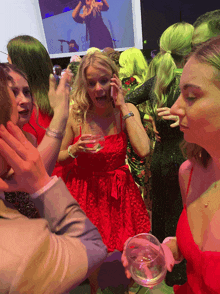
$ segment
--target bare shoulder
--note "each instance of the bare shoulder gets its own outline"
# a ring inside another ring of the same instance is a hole
[[[72,142],[77,135],[77,131],[76,120],[72,115],[73,114],[69,113],[69,117],[67,122],[65,131],[65,135],[62,142],[60,150],[66,150],[68,147]]]
[[[179,183],[182,197],[183,203],[184,204],[186,204],[186,196],[187,188],[190,176],[190,173],[192,169],[193,165],[193,161],[189,160],[186,160],[186,161],[182,163],[179,169]]]
[[[179,173],[181,176],[185,176],[189,174],[190,174],[190,172],[193,166],[193,161],[189,160],[185,160],[187,161],[184,161],[181,165],[179,169]]]
[[[72,134],[73,132],[74,137],[78,135],[77,134],[79,126],[79,120],[73,112],[71,108],[70,107],[69,115],[67,123],[67,126],[70,130],[71,128]]]
[[[139,115],[139,112],[135,105],[131,103],[126,103],[127,107],[128,107],[129,111],[136,112],[133,114],[138,113]]]

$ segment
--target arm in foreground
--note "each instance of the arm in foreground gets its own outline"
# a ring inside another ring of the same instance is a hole
[[[62,180],[54,178],[51,180],[47,174],[42,160],[38,151],[25,137],[21,130],[10,122],[7,125],[7,129],[1,126],[0,131],[0,154],[6,158],[9,165],[13,168],[14,173],[10,179],[4,179],[0,178],[0,191],[23,191],[30,194],[43,219],[28,219],[22,216],[14,222],[10,222],[12,230],[10,234],[7,228],[5,232],[7,237],[7,254],[8,258],[16,259],[16,265],[18,269],[12,271],[10,291],[17,293],[41,293],[56,294],[63,293],[75,287],[91,274],[105,260],[107,253],[106,248],[97,229],[89,220],[81,209],[78,203],[71,195]],[[17,224],[17,230],[13,229]]]

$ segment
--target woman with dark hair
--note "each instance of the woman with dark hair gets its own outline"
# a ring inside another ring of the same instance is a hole
[[[55,95],[56,81],[52,74],[49,80],[50,88],[49,86],[48,98],[51,104],[54,114],[47,128],[42,140],[39,145],[38,144],[35,136],[24,130],[24,126],[29,123],[33,114],[32,111],[34,104],[31,91],[28,83],[26,75],[19,69],[15,65],[5,64],[0,64],[5,71],[10,76],[13,81],[11,88],[16,98],[19,116],[18,125],[20,127],[27,138],[35,147],[37,147],[43,159],[47,171],[50,175],[54,168],[61,144],[62,139],[68,117],[69,109],[69,87],[66,87],[66,99],[64,100],[57,95]],[[70,81],[72,76],[68,70],[64,77],[60,80],[64,79],[68,84]]]
[[[35,147],[37,147],[42,157],[44,164],[48,174],[51,174],[54,168],[61,143],[62,136],[62,132],[64,132],[68,114],[68,96],[69,90],[67,89],[67,96],[64,101],[61,96],[56,95],[55,90],[56,86],[55,79],[51,77],[50,80],[50,85],[49,98],[53,107],[54,107],[55,113],[49,127],[46,132],[46,134],[38,147],[37,146],[36,138],[31,134],[23,130],[23,133],[26,137]],[[9,88],[13,92],[17,106],[17,110],[19,115],[17,124],[21,130],[24,124],[28,122],[31,116],[33,107],[33,100],[26,75],[14,65],[6,64],[0,64],[1,67],[7,75],[10,80]],[[29,201],[29,196],[24,193],[16,192],[18,193],[7,193],[6,200],[14,205],[19,212],[31,218],[39,216],[32,202]],[[63,79],[67,82],[70,78],[67,72]],[[62,106],[61,110],[57,111],[57,107]],[[7,175],[13,174],[13,169]],[[62,85],[58,87],[59,92]]]
[[[96,47],[100,49],[104,49],[105,47],[109,47],[113,48],[113,44],[111,35],[102,18],[101,11],[107,11],[109,8],[109,4],[108,6],[107,0],[103,0],[99,2],[97,2],[94,0],[86,0],[82,1],[79,1],[78,5],[76,7],[73,11],[72,16],[74,20],[78,23],[86,23],[86,36],[88,41],[88,36],[89,34],[90,42],[90,46],[88,47]],[[83,8],[83,12],[81,15],[80,12],[81,8]]]
[[[77,202],[70,194],[62,180],[55,177],[51,178],[47,173],[39,152],[27,139],[16,124],[19,118],[16,101],[12,88],[13,80],[0,64],[0,237],[0,253],[1,257],[0,268],[0,293],[25,293],[37,294],[41,293],[56,294],[68,293],[72,289],[76,287],[101,265],[107,254],[106,248],[97,229],[87,218]],[[6,194],[20,191],[29,195],[39,213],[40,219],[30,219],[23,215],[6,200]],[[66,98],[65,79],[59,88],[54,94],[65,100]],[[8,173],[11,168],[15,172],[9,178]]]
[[[39,144],[43,138],[45,134],[46,129],[49,125],[53,116],[54,112],[52,108],[48,97],[49,85],[49,78],[50,74],[53,74],[53,66],[49,55],[45,47],[41,43],[41,42],[31,36],[26,35],[22,35],[14,38],[9,41],[7,46],[8,52],[8,62],[14,64],[26,74],[35,103],[32,115],[30,119],[30,123],[33,127],[27,124],[22,128],[27,132],[31,133],[37,137],[37,143]]]

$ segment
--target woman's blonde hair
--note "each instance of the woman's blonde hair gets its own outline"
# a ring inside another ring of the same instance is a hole
[[[72,113],[77,119],[81,121],[85,121],[87,112],[92,105],[92,102],[87,92],[87,87],[86,72],[89,66],[91,66],[98,69],[103,67],[112,71],[112,77],[115,73],[118,77],[118,71],[117,67],[113,61],[109,57],[102,53],[97,51],[91,54],[88,54],[83,57],[78,70],[73,87],[70,98],[70,102],[72,105]]]
[[[189,54],[192,48],[192,37],[194,28],[191,24],[183,22],[179,22],[181,23],[176,23],[166,29],[162,35],[160,39],[160,51],[161,57],[159,66],[157,72],[157,76],[154,91],[157,97],[157,102],[154,106],[154,114],[157,108],[165,106],[168,96],[167,89],[175,77],[175,71],[177,68],[176,62],[182,62],[185,56]]]
[[[147,78],[148,66],[147,62],[142,52],[138,49],[134,47],[128,49],[124,51],[120,54],[119,63],[120,67],[119,75],[120,79],[131,77],[135,78],[139,84],[139,86],[145,82]]]
[[[98,12],[97,4],[95,0],[92,0],[91,5],[88,7],[89,6],[85,5],[85,8],[87,12],[91,9],[90,8],[92,9],[93,17],[95,17],[97,12]]]
[[[155,76],[156,76],[162,57],[162,54],[159,52],[150,62],[149,67],[148,65],[148,70],[147,74],[146,79],[147,80]]]

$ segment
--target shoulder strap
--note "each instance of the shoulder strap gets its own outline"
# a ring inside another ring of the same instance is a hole
[[[188,184],[186,193],[186,197],[187,199],[188,194],[191,181],[193,171],[193,167],[192,166],[190,173]]]

